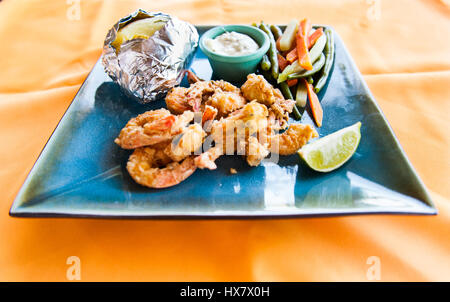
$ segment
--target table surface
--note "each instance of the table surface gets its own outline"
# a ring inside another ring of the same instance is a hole
[[[450,281],[450,140],[449,129],[450,101],[450,2],[446,0],[423,1],[413,0],[287,1],[283,2],[267,0],[249,1],[228,0],[220,1],[197,0],[187,1],[81,1],[5,0],[0,3],[0,27],[2,67],[0,74],[0,187],[2,191],[0,207],[0,281],[67,281],[72,266],[71,256],[79,257],[81,281],[365,281],[377,279],[384,281]],[[393,216],[389,215],[267,220],[170,221],[67,219],[30,219],[9,217],[8,212],[13,200],[37,157],[85,78],[101,54],[101,47],[107,31],[116,21],[138,8],[169,13],[195,24],[216,24],[245,23],[262,20],[268,23],[286,24],[291,18],[308,18],[314,23],[332,25],[341,36],[411,161],[429,190],[439,212],[438,216]]]

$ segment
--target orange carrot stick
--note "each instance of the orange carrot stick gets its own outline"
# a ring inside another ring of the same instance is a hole
[[[277,53],[278,63],[280,71],[283,71],[289,64],[286,60],[281,54]]]
[[[312,64],[309,56],[308,47],[308,35],[311,28],[311,26],[307,19],[303,19],[300,23],[298,31],[296,37],[298,62],[300,66],[307,70],[312,70]]]
[[[309,49],[313,46],[323,33],[323,28],[320,28],[317,30],[309,36],[308,41],[308,49]],[[293,63],[298,57],[298,52],[296,46],[295,48],[288,52],[287,56],[286,54],[286,59],[289,63]]]
[[[287,80],[286,82],[289,87],[291,87],[297,84],[298,83],[298,79],[290,79],[292,80]]]
[[[308,41],[308,49],[310,49],[316,42],[321,35],[322,37],[323,32],[323,28],[320,28],[316,30],[309,36]]]
[[[305,85],[306,85],[307,89],[307,93],[309,101],[310,106],[314,120],[318,127],[321,127],[322,125],[323,114],[323,110],[317,96],[314,91],[313,85],[308,83],[305,78],[303,79]]]
[[[295,48],[291,50],[286,56],[286,60],[290,63],[292,63],[297,60],[297,49]]]

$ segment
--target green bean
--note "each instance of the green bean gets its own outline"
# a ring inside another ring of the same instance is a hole
[[[295,121],[296,120],[300,120],[302,116],[302,112],[301,114],[297,106],[294,104],[292,112],[294,116]]]
[[[313,65],[313,69],[311,70],[304,70],[300,72],[295,73],[287,75],[287,80],[290,80],[300,78],[305,78],[311,76],[320,71],[325,64],[325,55],[321,54],[321,55],[318,60]]]
[[[260,29],[264,31],[269,37],[270,45],[268,52],[268,56],[271,63],[271,73],[274,79],[276,80],[278,79],[279,71],[278,60],[277,55],[276,42],[272,33],[265,23],[261,21]]]
[[[294,99],[291,92],[289,87],[286,82],[283,82],[279,84],[280,89],[285,99],[289,99],[292,100]],[[292,112],[296,120],[300,120],[301,119],[301,115],[299,111],[298,110],[297,106],[294,105],[293,107],[293,111]]]
[[[282,30],[276,25],[272,25],[271,24],[270,29],[274,36],[275,40],[279,40],[278,39],[282,34]]]
[[[281,82],[279,86],[282,93],[286,100],[287,99],[293,99],[293,97],[289,87],[287,83],[285,82],[282,83]]]
[[[268,54],[264,54],[262,59],[260,63],[260,65],[261,69],[267,71],[268,69],[269,71],[271,67],[271,63],[267,55]]]
[[[324,30],[327,37],[327,43],[324,50],[325,56],[325,63],[322,74],[316,84],[314,89],[317,94],[322,88],[323,88],[326,83],[329,76],[330,71],[334,61],[335,50],[333,32],[328,28]]]

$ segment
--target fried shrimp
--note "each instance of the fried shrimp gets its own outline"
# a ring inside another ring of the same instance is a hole
[[[132,178],[141,185],[153,188],[165,188],[178,184],[194,173],[197,168],[213,170],[217,168],[216,160],[223,155],[243,155],[249,166],[258,166],[271,152],[283,155],[293,154],[311,139],[319,135],[311,125],[295,124],[288,125],[289,114],[296,102],[284,98],[280,91],[268,83],[263,77],[254,74],[248,75],[247,81],[239,88],[225,81],[203,81],[187,70],[190,87],[175,87],[166,95],[166,103],[168,110],[162,109],[148,111],[130,120],[121,131],[115,142],[124,149],[135,149],[127,163],[127,169]],[[288,128],[284,133],[278,134],[278,130]],[[201,149],[206,145],[211,147],[205,151]]]
[[[265,105],[274,113],[276,118],[279,122],[280,127],[283,129],[287,127],[287,122],[289,118],[289,113],[292,112],[295,101],[291,100],[286,100],[283,96],[279,89],[275,89],[262,75],[250,74],[247,77],[247,81],[240,87],[244,97],[248,100],[256,100],[261,103]]]
[[[217,109],[219,116],[225,116],[234,111],[238,109],[243,107],[246,102],[245,98],[239,93],[227,91],[217,91],[209,97],[206,103],[207,104]]]
[[[246,152],[245,154],[247,163],[251,166],[258,166],[263,159],[267,157],[270,152],[269,151],[266,146],[265,146],[259,142],[257,138],[253,136],[251,136],[248,140],[246,146]]]
[[[168,109],[169,109],[171,113],[176,114],[181,114],[186,111],[192,110],[192,108],[187,102],[186,96],[187,90],[187,88],[181,87],[173,87],[168,93],[165,100],[167,108]]]
[[[149,111],[139,115],[135,118],[132,118],[121,131],[119,135],[115,140],[115,143],[125,149],[133,149],[145,146],[149,146],[169,140],[174,136],[182,132],[186,125],[192,121],[194,117],[194,113],[189,111],[184,112],[182,115],[176,116],[172,115],[168,110],[161,108],[161,109]]]
[[[194,173],[197,167],[194,163],[194,157],[186,157],[181,163],[175,162],[170,162],[162,161],[160,156],[164,156],[161,152],[150,147],[143,147],[135,150],[127,162],[127,169],[132,178],[139,184],[152,188],[166,188],[180,183]]]
[[[233,112],[226,118],[214,122],[211,133],[214,141],[220,143],[238,136],[249,136],[267,127],[268,119],[267,121],[268,111],[264,105],[254,101],[246,104],[243,108]]]
[[[170,130],[171,137],[172,137],[179,134],[183,132],[186,127],[194,118],[194,113],[191,111],[185,111],[182,115],[177,115],[175,120]]]
[[[281,96],[283,98],[281,94],[278,89],[274,89],[272,85],[268,83],[262,75],[250,74],[247,77],[247,81],[241,86],[241,90],[245,98],[249,100],[256,100],[269,107]]]
[[[202,125],[204,125],[209,121],[213,121],[217,115],[218,111],[217,109],[211,106],[207,105],[206,105],[202,115]]]
[[[206,104],[218,109],[218,116],[222,117],[244,106],[246,100],[243,96],[239,88],[223,80],[213,81],[202,81],[189,72],[188,77],[192,83],[189,88],[179,87],[174,88],[166,95],[166,104],[168,109],[175,114],[180,114],[187,110],[190,110],[196,112],[203,112]]]
[[[316,131],[311,125],[301,124],[291,124],[288,129],[284,133],[275,135],[269,137],[269,150],[274,153],[277,153],[281,155],[289,155],[293,154],[304,145],[312,138],[319,137]]]
[[[206,100],[206,104],[210,105],[218,110],[218,116],[223,117],[236,110],[242,108],[246,104],[246,100],[243,96],[240,89],[228,82],[221,80],[216,81],[210,81],[211,85],[215,92]]]
[[[201,106],[204,100],[206,101],[206,99],[214,93],[214,89],[212,86],[210,81],[200,81],[193,84],[187,89],[186,96],[186,100],[187,104],[191,107],[194,112],[198,112],[201,111]]]
[[[189,110],[192,111],[197,112],[201,111],[202,103],[210,96],[214,93],[214,89],[209,81],[197,81],[188,88],[182,87],[176,87],[171,89],[168,93],[165,100],[167,108],[174,114],[181,114],[185,111]]]
[[[193,153],[197,150],[201,148],[206,133],[199,124],[193,124],[188,127],[183,133],[173,139],[172,143],[168,144],[164,151],[173,161],[178,162],[182,160]]]
[[[187,78],[190,85],[191,84],[195,83],[199,81],[203,81],[203,80],[199,78],[196,74],[189,70],[185,70],[185,74],[187,74]]]
[[[148,111],[131,119],[121,131],[119,135],[115,140],[115,143],[125,149],[133,149],[158,143],[171,138],[170,129],[176,120],[175,116],[171,115],[169,111],[165,109],[157,109],[159,110]]]
[[[217,146],[209,149],[195,158],[194,160],[195,164],[198,168],[203,169],[207,168],[208,169],[213,170],[217,168],[217,165],[215,164],[215,160],[225,153],[223,153],[223,149],[221,146]]]

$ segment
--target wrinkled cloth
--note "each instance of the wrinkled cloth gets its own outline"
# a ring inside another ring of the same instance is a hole
[[[80,259],[81,281],[368,281],[378,276],[383,281],[450,281],[450,137],[448,131],[450,127],[450,6],[449,1],[400,0],[396,1],[333,0],[311,1],[228,0],[220,1],[193,0],[189,1],[73,1],[5,0],[0,3],[0,65],[0,184],[2,195],[0,206],[0,281],[67,281],[68,257],[76,256]],[[309,18],[313,23],[332,25],[341,36],[413,165],[429,190],[439,212],[438,216],[408,216],[382,215],[301,219],[157,221],[74,219],[30,219],[9,217],[8,212],[14,198],[43,147],[82,83],[99,57],[107,30],[119,19],[139,8],[169,13],[194,24],[220,24],[249,23],[262,20],[268,23],[286,24],[291,18]],[[373,255],[379,260],[380,275],[373,274]]]

